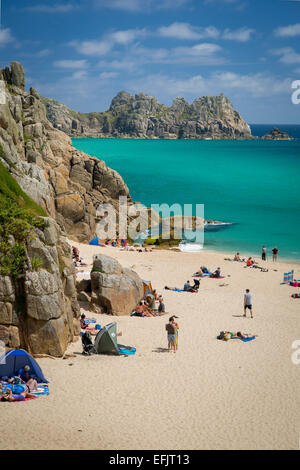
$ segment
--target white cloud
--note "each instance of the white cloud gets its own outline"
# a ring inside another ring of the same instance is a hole
[[[206,77],[199,74],[188,78],[179,79],[164,75],[153,75],[128,82],[127,86],[129,90],[136,92],[138,90],[143,90],[151,95],[159,96],[164,95],[174,97],[179,95],[186,96],[214,95],[223,92],[228,95],[235,95],[246,96],[247,94],[257,98],[272,96],[279,94],[290,93],[290,88],[291,80],[288,79],[280,80],[274,77],[262,74],[255,74],[243,75],[228,71],[226,72],[215,72]]]
[[[224,59],[217,54],[223,49],[219,45],[208,43],[200,43],[190,47],[160,48],[148,48],[135,44],[133,45],[127,50],[125,55],[123,54],[121,60],[114,60],[108,68],[131,70],[133,69],[138,70],[145,64],[175,64],[198,65],[214,65],[224,63]],[[100,67],[104,64],[100,62]]]
[[[85,55],[94,56],[102,56],[107,54],[117,44],[125,46],[129,44],[138,38],[146,35],[146,29],[131,29],[127,30],[115,31],[106,35],[100,40],[82,41],[73,41],[68,44],[74,47],[78,52]]]
[[[79,70],[79,71],[73,73],[71,77],[71,79],[77,81],[75,80],[79,80],[86,79],[88,76],[87,71],[83,70]]]
[[[119,74],[120,73],[114,72],[104,72],[99,75],[100,80],[101,79],[104,80],[116,78]]]
[[[79,53],[90,56],[99,56],[107,54],[107,53],[112,49],[113,45],[111,42],[104,40],[95,41],[97,40],[91,40],[93,41],[73,41],[69,43],[69,45],[74,47]]]
[[[43,49],[38,52],[36,54],[37,57],[45,57],[51,54],[53,52],[49,49]]]
[[[223,33],[214,26],[201,27],[197,27],[192,25],[188,23],[180,22],[175,22],[168,26],[163,26],[159,28],[157,32],[160,36],[172,38],[176,39],[193,40],[197,40],[205,38],[218,39],[222,33],[222,38],[228,40],[232,40],[242,42],[246,42],[250,40],[253,33],[255,33],[255,30],[247,27],[242,27],[236,30],[225,29]]]
[[[73,2],[68,2],[70,3],[55,3],[50,5],[40,4],[32,6],[25,7],[24,9],[27,11],[41,13],[65,13],[76,10],[80,7],[79,6]]]
[[[300,63],[300,54],[296,52],[293,48],[289,47],[284,47],[286,48],[281,48],[270,51],[275,55],[281,56],[280,57],[280,62],[287,64],[296,64]]]
[[[144,12],[148,13],[156,10],[175,9],[189,4],[193,0],[129,0],[94,0],[94,5],[99,8],[103,8],[104,7],[112,9],[117,9],[129,12]]]
[[[255,33],[255,30],[250,28],[244,27],[243,27],[236,30],[225,29],[225,30],[222,37],[227,40],[232,40],[240,42],[246,42],[250,40],[253,33]]]
[[[216,38],[219,36],[219,32],[214,26],[209,26],[205,28],[201,28],[193,26],[188,23],[180,22],[175,22],[168,26],[163,26],[158,29],[158,34],[163,37],[167,37],[171,38],[191,40],[196,40],[207,37],[208,38]]]
[[[0,32],[0,47],[2,47],[9,43],[13,41],[13,38],[11,32],[9,28],[5,28],[7,29],[1,29]]]
[[[59,60],[61,61],[56,61],[52,64],[56,67],[62,68],[65,69],[79,69],[86,68],[87,66],[87,61],[85,60]]]
[[[279,27],[276,29],[275,29],[274,33],[276,36],[283,37],[294,37],[298,35],[300,35],[300,23],[298,23],[296,24],[287,26]]]

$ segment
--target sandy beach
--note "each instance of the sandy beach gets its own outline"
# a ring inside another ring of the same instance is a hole
[[[83,309],[87,316],[94,318],[103,326],[115,319],[122,334],[121,342],[137,348],[136,355],[131,357],[83,356],[80,340],[70,345],[67,352],[79,354],[68,359],[37,359],[50,383],[50,395],[24,403],[2,403],[0,449],[259,449],[298,449],[300,434],[300,366],[292,362],[292,343],[299,338],[299,300],[290,296],[299,289],[281,284],[284,273],[294,267],[296,280],[300,278],[300,265],[266,262],[267,272],[245,268],[243,263],[225,261],[223,253],[181,253],[161,250],[147,253],[125,252],[113,247],[101,248],[76,243],[84,260],[90,265],[94,253],[103,253],[115,257],[122,265],[133,268],[143,279],[151,280],[154,288],[163,295],[167,311],[179,317],[179,348],[177,353],[168,353],[165,326],[169,315],[154,318],[116,317],[96,314]],[[199,294],[164,291],[164,285],[181,287],[201,265],[214,269],[220,266],[225,279],[202,279]],[[240,331],[259,335],[253,342],[245,343],[239,340],[219,341],[215,338],[221,330]],[[254,318],[243,318],[243,295],[246,288],[252,292]],[[89,268],[82,267],[77,278],[88,277]]]

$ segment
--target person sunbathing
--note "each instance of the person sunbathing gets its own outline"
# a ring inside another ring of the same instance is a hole
[[[140,302],[135,308],[133,314],[135,314],[135,316],[146,317],[150,317],[155,316],[151,309],[145,304],[142,302]]]
[[[0,391],[2,395],[1,401],[2,400],[3,401],[13,402],[18,401],[24,401],[26,397],[27,398],[37,398],[36,396],[32,394],[27,391],[22,392],[19,394],[13,394],[12,390],[11,389],[7,389],[6,392],[3,392],[2,385],[1,386]]]
[[[151,317],[155,316],[155,315],[152,309],[145,301],[143,304],[142,302],[142,305],[144,316]]]
[[[235,333],[228,331],[222,331],[217,337],[217,339],[225,341],[227,341],[231,339],[242,339],[253,338],[259,335],[247,334],[248,333],[243,334],[240,332]]]

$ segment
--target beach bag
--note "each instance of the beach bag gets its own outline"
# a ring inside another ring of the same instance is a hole
[[[294,293],[296,294],[292,294],[291,297],[294,298],[300,298],[300,294],[298,293]]]

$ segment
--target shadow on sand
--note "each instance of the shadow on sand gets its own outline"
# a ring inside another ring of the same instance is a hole
[[[163,348],[159,347],[157,348],[152,350],[152,352],[161,353],[167,353],[169,352],[168,348]]]

